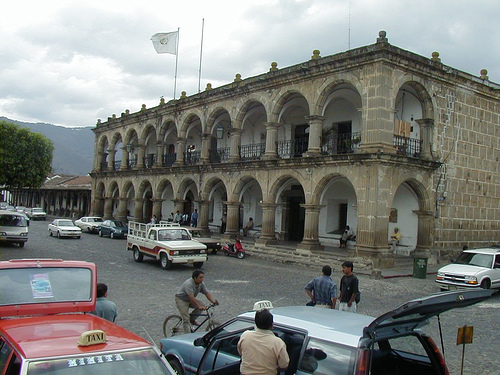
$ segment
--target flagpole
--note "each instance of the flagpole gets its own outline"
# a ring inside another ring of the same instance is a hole
[[[202,20],[202,24],[201,41],[200,54],[199,73],[198,90],[198,94],[201,90],[200,89],[201,82],[201,78],[202,60],[203,40],[204,30],[204,17]]]
[[[175,66],[174,83],[174,91],[173,98],[175,101],[176,95],[176,84],[177,78],[178,60],[178,51],[180,35],[180,28],[178,28],[177,33],[176,53],[176,62]]]

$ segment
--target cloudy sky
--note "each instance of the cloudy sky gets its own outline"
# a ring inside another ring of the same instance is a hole
[[[98,118],[105,120],[115,112],[118,116],[127,109],[136,113],[144,103],[148,108],[158,105],[161,96],[168,100],[174,97],[175,54],[156,54],[150,39],[154,33],[180,30],[176,98],[185,90],[189,96],[198,92],[198,85],[202,23],[204,18],[204,35],[201,80],[201,91],[210,82],[214,88],[232,82],[237,72],[244,78],[267,72],[273,60],[281,68],[309,60],[314,49],[320,49],[322,57],[376,42],[379,30],[386,30],[389,43],[427,57],[437,50],[444,64],[475,75],[486,68],[491,81],[500,83],[500,0],[282,0],[179,0],[134,0],[27,0],[3,2],[0,28],[0,115],[19,121],[52,123],[67,126],[94,126]]]

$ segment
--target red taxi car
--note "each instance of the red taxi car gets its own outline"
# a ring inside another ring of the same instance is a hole
[[[96,264],[81,261],[41,260],[14,260],[0,262],[0,375],[21,374],[59,374],[63,375],[98,374],[175,374],[156,347],[147,341],[122,327],[89,313],[95,309],[97,276]]]

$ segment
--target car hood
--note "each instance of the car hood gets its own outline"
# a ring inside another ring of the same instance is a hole
[[[58,228],[64,230],[80,230],[80,228],[76,226],[55,226]]]
[[[454,308],[469,306],[487,299],[492,295],[493,291],[489,290],[480,289],[474,290],[447,292],[435,294],[430,296],[409,301],[399,307],[380,316],[373,321],[369,326],[365,327],[363,333],[364,337],[374,339],[392,335],[396,332],[402,333],[411,331],[425,324],[432,317]]]
[[[457,264],[450,264],[439,269],[438,272],[439,273],[459,274],[462,275],[474,275],[480,271],[485,269],[485,267],[475,266],[471,265]]]
[[[203,244],[197,241],[191,240],[176,240],[174,241],[161,241],[160,243],[166,248],[174,250],[205,250],[207,249],[206,245]]]

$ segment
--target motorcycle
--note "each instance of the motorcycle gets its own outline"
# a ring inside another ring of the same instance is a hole
[[[222,248],[223,251],[226,256],[232,255],[237,257],[239,259],[243,259],[245,256],[245,251],[242,246],[241,242],[242,241],[238,238],[237,237],[234,244],[228,244],[226,243]]]

